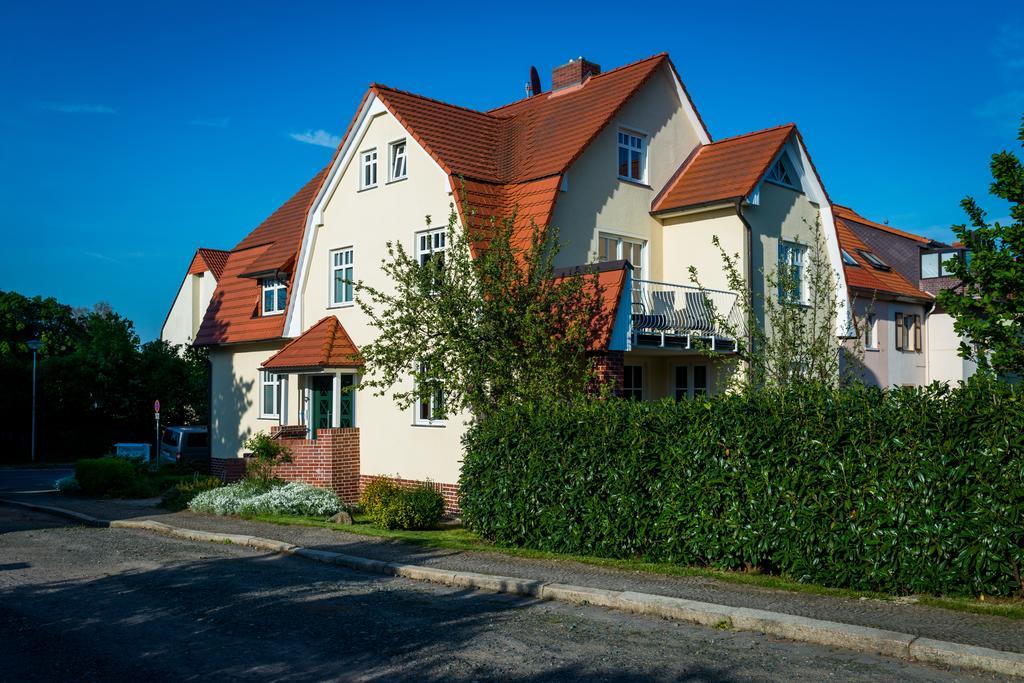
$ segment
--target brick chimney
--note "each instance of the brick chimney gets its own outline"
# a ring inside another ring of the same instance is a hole
[[[552,70],[552,91],[553,91],[583,83],[589,77],[600,73],[601,69],[598,64],[585,60],[582,56]]]

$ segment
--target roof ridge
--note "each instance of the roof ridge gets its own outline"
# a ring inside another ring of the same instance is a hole
[[[497,120],[501,117],[494,116],[487,111],[476,110],[465,106],[456,104],[410,91],[375,82],[370,84],[371,89],[388,91],[405,95],[437,104],[443,105],[470,113],[476,114]]]
[[[795,123],[791,122],[790,123],[782,124],[741,134],[719,139],[702,146],[709,146],[754,136],[764,134],[786,128],[796,129],[797,127]]]
[[[854,209],[845,205],[833,203],[833,207],[846,211],[857,218],[846,218],[846,220],[851,220],[865,226],[903,236],[922,242],[930,242],[937,241],[922,235],[906,230],[875,221],[864,216]]]
[[[645,62],[659,58],[668,58],[668,51],[662,51],[662,52],[622,65],[589,77],[584,83],[609,75],[627,68],[633,67]],[[485,113],[496,116],[496,118],[506,118],[504,117],[497,117],[494,113],[501,110],[532,99],[538,95],[530,95],[488,110]],[[549,94],[554,91],[549,90],[541,92]]]

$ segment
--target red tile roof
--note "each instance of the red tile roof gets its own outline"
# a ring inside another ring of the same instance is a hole
[[[243,239],[228,255],[223,267],[222,273],[194,342],[198,346],[277,339],[282,334],[285,315],[260,316],[261,282],[249,274],[288,270],[294,261],[304,229],[306,215],[327,172],[326,168],[318,173],[301,189]]]
[[[332,315],[322,319],[263,363],[262,367],[269,369],[300,369],[338,367],[360,367],[362,364],[358,357],[358,349],[336,317]]]
[[[196,253],[192,266],[189,271],[190,274],[200,272],[210,271],[215,279],[220,279],[227,262],[230,251],[205,248],[199,248]]]
[[[610,343],[618,309],[622,299],[627,277],[628,261],[618,260],[585,266],[563,268],[556,270],[556,279],[581,276],[592,272],[593,267],[597,269],[597,286],[600,292],[601,302],[601,316],[592,321],[593,326],[590,351],[605,351]],[[584,288],[588,294],[593,295],[594,286],[589,279]]]
[[[850,219],[840,217],[837,212],[835,223],[840,247],[857,262],[858,266],[843,264],[848,288],[862,290],[872,293],[895,295],[924,300],[933,299],[931,295],[920,290],[895,270],[879,270],[871,266],[858,250],[871,251],[873,250],[860,240],[846,221]]]
[[[666,186],[653,201],[652,211],[656,213],[670,210],[742,199],[750,195],[768,170],[769,165],[789,138],[796,130],[795,124],[788,124],[729,138],[699,147],[683,164]]]

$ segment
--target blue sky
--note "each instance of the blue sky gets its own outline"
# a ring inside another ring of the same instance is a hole
[[[719,3],[565,4],[498,4],[374,3],[4,3],[0,11],[0,221],[5,247],[0,254],[0,288],[51,296],[80,307],[104,300],[135,321],[144,340],[155,337],[196,246],[229,248],[322,167],[369,83],[377,81],[471,107],[489,108],[522,97],[529,67],[536,64],[547,87],[551,68],[581,54],[607,68],[668,50],[714,139],[790,121],[797,122],[833,200],[851,205],[866,216],[944,240],[961,217],[959,199],[974,193],[997,219],[1008,211],[987,198],[989,155],[1016,146],[1015,132],[1024,104],[1024,4],[976,1],[969,3]]]

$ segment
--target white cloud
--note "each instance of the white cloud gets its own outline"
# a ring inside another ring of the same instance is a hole
[[[194,119],[189,121],[189,125],[217,128],[224,128],[228,127],[230,120],[227,116],[222,118],[202,119]]]
[[[339,136],[334,135],[322,129],[315,130],[308,130],[304,133],[290,133],[289,137],[297,141],[309,144],[332,148],[337,147],[341,140]]]
[[[110,107],[103,105],[82,104],[68,103],[41,103],[40,107],[47,110],[63,113],[69,113],[74,114],[78,113],[93,114],[116,114],[116,110]]]

